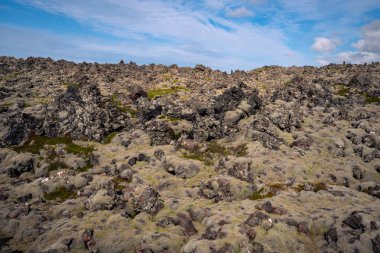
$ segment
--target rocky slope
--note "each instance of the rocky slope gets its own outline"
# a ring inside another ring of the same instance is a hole
[[[198,65],[193,68],[157,65],[138,66],[134,63],[104,64],[75,63],[41,58],[19,59],[0,56],[0,252],[184,252],[380,252],[380,63],[364,65],[329,65],[321,68],[268,66],[247,72],[237,71],[229,74]]]

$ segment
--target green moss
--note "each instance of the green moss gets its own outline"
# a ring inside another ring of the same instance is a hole
[[[39,154],[40,150],[44,148],[45,145],[50,145],[65,144],[65,150],[69,153],[75,154],[78,155],[87,155],[93,152],[94,148],[93,146],[83,147],[73,143],[73,140],[69,137],[51,137],[43,136],[33,135],[21,146],[12,148],[17,152],[27,152],[35,154]]]
[[[81,172],[85,172],[92,168],[93,167],[88,158],[85,162],[86,162],[86,165],[84,167],[80,168],[77,169],[77,171]]]
[[[380,103],[380,97],[376,96],[372,96],[366,93],[362,93],[360,94],[364,97],[366,105],[367,104],[376,103]]]
[[[320,191],[321,190],[327,190],[327,186],[326,183],[322,182],[314,182],[312,183],[308,182],[307,184],[311,185],[313,187],[313,191],[316,192]],[[302,183],[304,184],[298,184],[295,188],[295,190],[299,192],[305,190],[306,183]]]
[[[111,143],[112,139],[117,135],[117,132],[113,132],[109,134],[103,141],[104,144],[108,144]]]
[[[153,99],[156,97],[166,95],[173,93],[175,93],[181,90],[188,91],[189,91],[189,89],[185,87],[181,86],[175,86],[177,87],[166,88],[158,89],[154,89],[148,90],[147,94],[149,99]]]
[[[223,156],[225,156],[229,155],[229,153],[227,149],[223,146],[221,145],[216,141],[212,141],[207,144],[207,152],[219,154]]]
[[[181,133],[175,133],[175,131],[171,128],[170,127],[169,132],[170,138],[173,140],[177,140],[181,137]]]
[[[338,91],[337,89],[337,93],[340,97],[341,96],[347,97],[347,96],[350,92],[350,88],[342,86],[339,86]]]
[[[241,144],[233,148],[232,149],[233,152],[235,156],[239,157],[243,157],[247,155],[247,144],[245,143],[246,144]]]
[[[64,163],[60,161],[55,161],[57,162],[50,163],[48,169],[49,172],[52,171],[60,169],[68,168],[68,166]]]
[[[174,122],[182,121],[184,119],[172,117],[165,115],[161,115],[157,118],[160,119],[161,119],[175,123]]]
[[[272,183],[274,184],[270,184],[269,187],[272,190],[270,191],[278,192],[276,191],[281,191],[286,189],[286,186],[284,184],[280,183]]]
[[[269,192],[265,194],[262,192],[264,192],[264,188],[262,188],[259,190],[254,192],[249,198],[251,200],[257,200],[266,198],[270,198],[274,196],[276,194],[272,192]]]
[[[202,161],[205,165],[210,166],[214,163],[212,163],[212,158],[207,156],[207,153],[202,153],[198,152],[200,153],[187,153],[183,155],[183,158],[195,160]]]
[[[5,81],[13,79],[18,76],[22,74],[22,71],[17,71],[13,72],[1,78],[0,79],[1,81]]]
[[[80,86],[80,85],[76,83],[64,82],[60,85],[67,87],[68,88],[78,89]]]
[[[74,191],[70,190],[63,186],[60,186],[54,191],[53,192],[44,194],[44,198],[47,200],[56,200],[58,201],[63,202],[68,199],[73,199],[77,197],[77,195]]]
[[[129,113],[130,113],[130,114],[132,118],[136,118],[137,111],[129,107],[124,107],[125,111]]]
[[[116,107],[117,108],[121,111],[125,113],[126,112],[130,113],[132,118],[135,118],[137,113],[136,110],[133,109],[129,106],[124,104],[119,100],[117,95],[115,94],[114,93],[111,97],[111,101]]]
[[[112,181],[114,185],[114,189],[117,190],[122,190],[126,187],[122,184],[125,183],[126,183],[126,181],[122,179],[118,178],[114,178]]]
[[[2,103],[0,106],[7,108],[11,107],[13,104],[12,102],[5,102],[7,103]]]

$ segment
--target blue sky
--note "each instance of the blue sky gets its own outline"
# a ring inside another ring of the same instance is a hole
[[[121,59],[142,64],[157,63],[190,66],[200,63],[220,70],[251,69],[265,65],[279,65],[283,66],[300,65],[323,65],[333,62],[339,63],[344,61],[354,63],[380,61],[380,1],[376,0],[203,0],[196,1],[170,0],[141,1],[134,0],[1,0],[0,4],[0,55],[20,57],[38,56],[77,61],[117,63]]]

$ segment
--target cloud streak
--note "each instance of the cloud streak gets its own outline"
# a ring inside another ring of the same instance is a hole
[[[288,47],[285,42],[285,37],[281,31],[272,28],[251,24],[247,22],[239,23],[202,11],[186,8],[177,2],[157,1],[138,1],[132,0],[127,2],[112,0],[105,1],[95,0],[89,2],[69,0],[65,1],[51,0],[21,0],[22,3],[56,14],[64,15],[73,19],[100,32],[109,34],[139,51],[134,51],[123,48],[124,56],[132,56],[142,59],[147,59],[146,51],[152,52],[151,58],[157,59],[157,56],[167,57],[175,63],[194,65],[198,63],[206,64],[212,67],[227,70],[232,68],[249,69],[265,64],[288,65],[295,60],[300,63],[304,61],[301,56]],[[232,16],[246,15],[251,14],[243,9],[236,9]]]

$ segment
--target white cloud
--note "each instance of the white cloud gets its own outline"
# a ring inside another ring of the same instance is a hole
[[[380,53],[380,20],[376,20],[362,28],[363,37],[364,38],[353,44],[353,46],[362,52],[369,52]]]
[[[336,55],[336,61],[340,63],[344,61],[348,63],[356,64],[360,64],[374,62],[380,61],[380,54],[373,53],[367,52],[353,52],[349,51],[351,52],[343,52]]]
[[[197,63],[202,63],[211,67],[226,70],[239,68],[248,69],[262,65],[269,65],[274,64],[281,65],[304,64],[304,59],[285,44],[286,37],[277,29],[245,23],[236,23],[199,10],[184,7],[179,1],[140,1],[134,0],[124,1],[110,0],[106,2],[101,0],[83,1],[71,0],[18,0],[52,13],[57,13],[71,18],[81,23],[85,26],[116,37],[120,43],[108,43],[96,41],[91,49],[106,57],[109,50],[111,55],[116,51],[120,53],[119,58],[131,59],[140,63],[148,63],[152,60],[156,63],[176,63],[180,65],[193,65]],[[285,52],[293,52],[294,57],[290,58],[285,56]]]
[[[362,38],[355,43],[351,45],[359,51],[355,51],[357,52],[351,51],[341,52],[335,56],[337,62],[342,62],[344,61],[349,63],[358,64],[380,61],[380,20],[375,20],[369,24],[362,27]]]
[[[339,43],[339,41],[334,39],[330,39],[323,37],[319,37],[315,38],[312,48],[314,51],[321,52],[329,52],[334,50]]]
[[[330,64],[330,61],[326,59],[319,58],[318,60],[317,58],[317,62],[318,62],[320,66],[324,66]]]
[[[254,12],[244,7],[239,7],[241,8],[230,9],[232,8],[227,8],[226,13],[227,16],[237,18],[251,17],[254,16]]]

